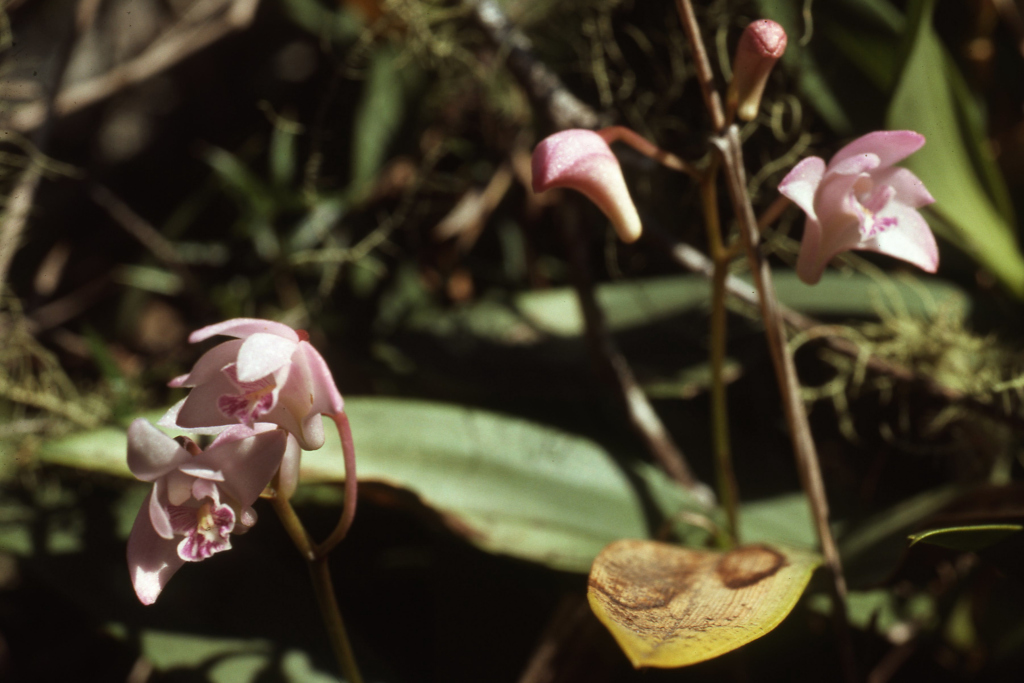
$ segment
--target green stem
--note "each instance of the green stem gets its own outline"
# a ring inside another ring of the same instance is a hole
[[[716,162],[701,183],[701,196],[713,266],[712,279],[712,294],[709,343],[712,372],[711,402],[713,443],[715,456],[716,476],[719,498],[726,511],[728,531],[733,542],[739,542],[738,512],[738,488],[733,467],[729,434],[727,394],[724,374],[727,336],[726,282],[728,277],[728,266],[734,251],[723,244],[717,201],[717,176],[718,166]]]
[[[346,628],[339,609],[329,569],[327,557],[321,557],[308,563],[310,574],[320,609],[339,668],[348,683],[363,683],[363,679],[357,665],[348,637]]]
[[[349,683],[362,683],[362,678],[358,668],[338,605],[326,557],[317,555],[313,542],[287,498],[274,496],[270,500],[274,509],[299,552],[307,562],[317,601],[340,671]]]

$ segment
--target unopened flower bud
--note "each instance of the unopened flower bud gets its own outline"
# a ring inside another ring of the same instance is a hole
[[[742,120],[749,121],[756,118],[764,88],[770,73],[777,60],[783,55],[787,44],[787,36],[782,26],[772,20],[762,19],[753,22],[746,27],[738,44],[733,65],[733,77],[728,90],[728,108],[736,110],[738,117]]]
[[[625,182],[619,162],[604,139],[595,131],[580,129],[561,131],[546,138],[535,148],[532,158],[533,190],[539,193],[555,187],[564,187],[579,191],[600,208],[612,223],[623,242],[634,242],[641,235],[641,222]]]

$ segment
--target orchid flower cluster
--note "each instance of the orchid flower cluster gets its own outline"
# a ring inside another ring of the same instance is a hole
[[[308,341],[308,335],[280,323],[255,319],[234,319],[193,331],[190,340],[194,344],[219,335],[234,337],[203,354],[189,373],[172,380],[169,386],[192,388],[188,396],[170,409],[158,424],[183,432],[218,435],[204,452],[188,437],[171,438],[144,419],[134,420],[128,430],[128,466],[137,479],[154,484],[132,527],[127,550],[128,565],[137,596],[143,604],[153,604],[170,578],[187,562],[199,562],[231,547],[231,535],[243,533],[257,522],[252,504],[271,485],[276,496],[290,498],[298,483],[301,449],[316,450],[325,442],[321,415],[336,418],[344,440],[351,444],[343,402],[326,362]],[[354,511],[354,485],[347,490],[346,511]],[[346,454],[347,479],[354,480],[354,471]]]
[[[923,184],[911,171],[894,165],[925,145],[925,137],[913,131],[877,131],[858,138],[838,151],[827,164],[821,157],[808,157],[796,165],[778,186],[779,191],[806,213],[805,229],[796,266],[797,275],[807,284],[817,284],[830,260],[847,250],[870,250],[906,261],[930,273],[937,272],[938,250],[934,236],[918,209],[935,202]],[[557,132],[540,142],[533,153],[533,188],[536,193],[560,187],[581,192],[604,212],[624,242],[634,242],[641,234],[641,220],[628,191],[619,162],[610,148],[606,132],[576,129]],[[761,19],[749,25],[740,39],[734,62],[734,76],[727,95],[728,106],[744,121],[756,118],[761,96],[771,69],[786,47],[786,33],[777,23]]]

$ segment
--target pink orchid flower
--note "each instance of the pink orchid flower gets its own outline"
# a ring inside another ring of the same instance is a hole
[[[532,183],[534,192],[540,193],[552,188],[563,187],[579,191],[597,205],[612,223],[623,242],[633,242],[640,237],[642,227],[640,219],[625,182],[620,165],[605,139],[597,132],[581,129],[571,129],[551,135],[537,145],[532,156]]]
[[[296,479],[298,444],[283,431],[265,424],[259,431],[240,425],[225,430],[204,453],[189,440],[183,445],[163,433],[143,418],[134,420],[128,429],[128,466],[139,480],[154,483],[136,518],[127,546],[127,558],[133,586],[140,601],[148,605],[154,603],[171,577],[187,562],[198,562],[231,548],[230,534],[244,532],[256,522],[256,514],[251,506],[280,469],[282,478]]]
[[[192,333],[189,339],[193,344],[218,335],[237,337],[215,347],[203,355],[190,372],[171,381],[169,387],[193,387],[188,397],[175,406],[160,420],[160,424],[200,432],[215,433],[225,425],[242,423],[251,427],[258,422],[274,423],[294,434],[303,449],[316,450],[325,443],[321,414],[335,415],[343,413],[344,402],[325,361],[308,341],[308,335],[280,323],[264,320],[239,318],[206,327]]]
[[[913,131],[877,131],[861,137],[839,150],[827,165],[822,158],[808,157],[795,166],[779,185],[779,191],[800,207],[806,214],[805,229],[796,267],[799,278],[810,285],[818,282],[828,262],[839,253],[853,249],[879,252],[906,261],[932,274],[938,268],[938,251],[935,239],[928,225],[917,209],[935,201],[923,184],[911,171],[893,165],[923,147],[926,138]]]

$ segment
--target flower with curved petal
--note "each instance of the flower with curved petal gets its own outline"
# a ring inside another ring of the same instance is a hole
[[[779,191],[799,206],[806,214],[805,229],[796,268],[799,277],[809,284],[817,283],[829,261],[839,253],[849,250],[867,250],[885,254],[908,262],[932,274],[938,267],[938,250],[934,236],[918,209],[935,201],[923,184],[911,171],[893,165],[919,149],[925,142],[924,136],[912,131],[877,131],[858,138],[838,151],[828,164],[819,157],[808,157],[794,167],[779,185]]]
[[[606,140],[594,130],[572,129],[556,133],[546,138],[537,145],[532,156],[532,183],[534,192],[540,193],[552,188],[563,187],[579,191],[599,207],[612,223],[623,242],[633,242],[640,237],[642,227],[640,219],[625,182],[620,165]]]
[[[201,433],[218,433],[224,426],[241,423],[251,427],[258,422],[274,423],[295,435],[303,449],[314,451],[325,443],[321,414],[333,415],[342,412],[344,404],[326,362],[308,341],[308,336],[283,324],[265,320],[240,318],[205,327],[192,333],[189,339],[193,344],[218,335],[237,337],[213,348],[201,357],[190,372],[171,381],[169,386],[193,388],[188,397],[170,409],[159,424]]]
[[[137,516],[128,541],[127,558],[132,581],[139,600],[146,605],[154,603],[169,579],[187,562],[199,562],[231,547],[230,534],[244,532],[256,522],[256,514],[251,506],[280,469],[282,478],[296,476],[285,472],[288,457],[297,462],[295,441],[283,431],[264,424],[255,430],[241,424],[224,431],[204,453],[189,440],[183,445],[163,433],[143,418],[134,420],[128,429],[128,466],[136,478],[154,484]]]

